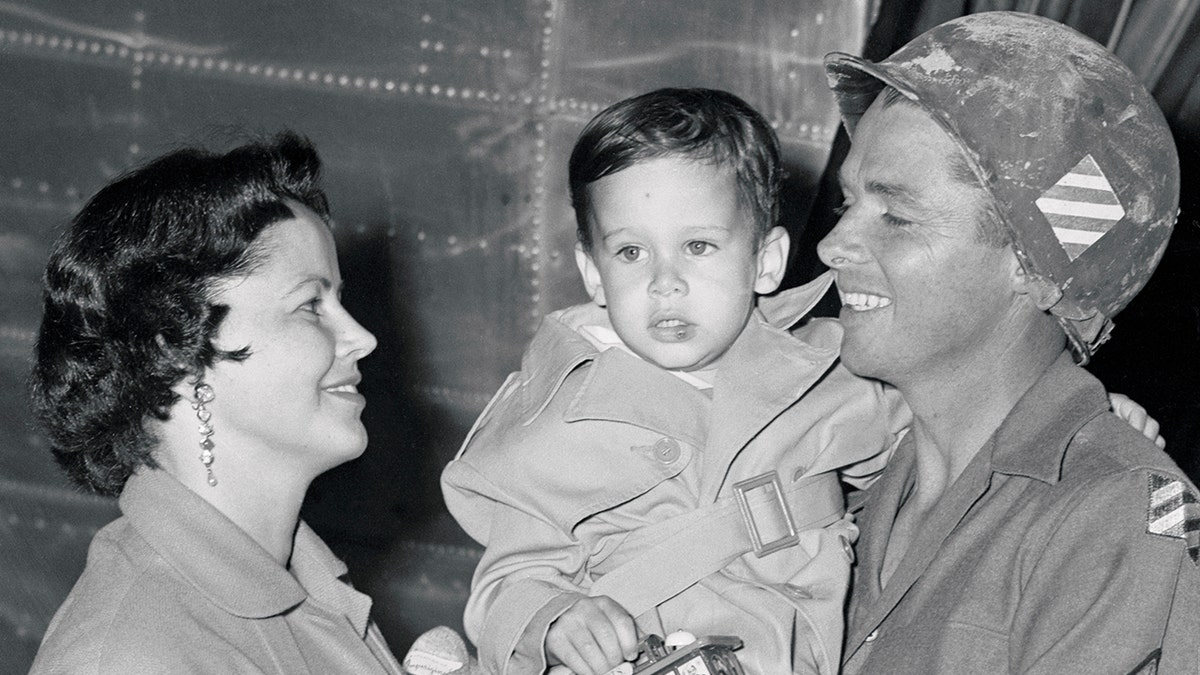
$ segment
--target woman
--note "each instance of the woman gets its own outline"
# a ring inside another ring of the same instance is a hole
[[[320,160],[306,140],[287,133],[268,143],[247,144],[221,156],[191,149],[171,153],[103,188],[78,214],[50,257],[31,391],[34,409],[51,439],[54,454],[74,482],[92,491],[118,496],[123,516],[98,532],[91,545],[85,570],[49,628],[31,672],[145,673],[258,672],[282,673],[401,672],[369,615],[371,600],[345,583],[346,568],[298,516],[309,483],[322,472],[360,455],[367,445],[357,362],[376,347],[376,340],[340,304],[341,281],[325,195],[318,184]]]

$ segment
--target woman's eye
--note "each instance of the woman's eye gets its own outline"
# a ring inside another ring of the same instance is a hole
[[[714,247],[710,242],[700,241],[695,241],[691,242],[688,242],[686,246],[688,253],[695,255],[702,255],[712,250]]]
[[[314,297],[306,302],[301,306],[301,310],[316,314],[319,313],[319,309],[321,302],[320,298]]]
[[[889,213],[885,213],[883,216],[883,220],[887,225],[895,227],[903,227],[911,225],[912,221],[897,217]]]
[[[617,253],[618,257],[628,262],[634,262],[640,259],[642,255],[642,248],[635,246],[624,246]]]
[[[850,204],[844,201],[843,203],[833,208],[833,214],[839,217],[843,216],[850,208]]]

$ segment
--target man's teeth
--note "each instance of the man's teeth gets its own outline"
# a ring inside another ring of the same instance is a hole
[[[348,384],[344,385],[340,385],[336,387],[329,388],[328,391],[334,392],[345,393],[357,393],[356,386]]]
[[[843,294],[843,303],[856,311],[862,311],[889,306],[893,302],[890,298],[866,293],[856,292]]]

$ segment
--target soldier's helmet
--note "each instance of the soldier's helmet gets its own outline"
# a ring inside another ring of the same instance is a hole
[[[1112,319],[1143,287],[1160,260],[1178,214],[1179,170],[1175,144],[1161,111],[1135,75],[1102,45],[1060,23],[1028,14],[1008,12],[982,12],[944,23],[919,36],[878,64],[845,53],[830,53],[825,60],[827,75],[849,133],[885,84],[925,109],[959,146],[1010,232],[1017,255],[1026,271],[1050,281],[1061,295],[1050,310],[1065,330],[1077,360],[1085,363],[1112,330]]]

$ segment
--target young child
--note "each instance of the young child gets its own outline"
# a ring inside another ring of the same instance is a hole
[[[592,302],[547,315],[524,355],[521,370],[510,376],[480,417],[441,478],[447,506],[463,528],[485,547],[463,620],[485,673],[529,674],[560,663],[577,674],[601,673],[636,656],[638,634],[738,635],[745,645],[737,654],[748,673],[836,673],[839,667],[844,601],[857,531],[845,513],[840,479],[860,487],[881,470],[909,419],[897,395],[838,366],[839,324],[817,319],[789,332],[829,287],[829,277],[758,302],[758,296],[775,291],[784,272],[789,236],[776,224],[782,167],[776,137],[763,117],[734,95],[707,89],[662,89],[619,102],[595,116],[579,137],[570,160],[570,188],[578,226],[576,261]],[[1125,398],[1123,414],[1152,437],[1158,426]]]
[[[577,264],[593,302],[548,315],[524,355],[521,371],[509,377],[442,476],[447,506],[465,530],[486,547],[466,610],[465,625],[487,673],[539,673],[560,662],[576,673],[599,673],[636,656],[637,633],[737,634],[746,644],[737,654],[750,673],[836,672],[842,637],[842,610],[856,530],[846,519],[837,471],[851,467],[858,476],[879,469],[907,419],[902,405],[874,383],[854,377],[837,365],[839,326],[823,321],[794,335],[787,331],[829,287],[827,277],[757,307],[756,296],[775,291],[783,275],[789,246],[787,232],[776,225],[782,168],[777,139],[762,116],[729,92],[698,89],[663,89],[617,103],[596,116],[578,139],[570,161],[570,186],[578,224]]]

